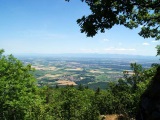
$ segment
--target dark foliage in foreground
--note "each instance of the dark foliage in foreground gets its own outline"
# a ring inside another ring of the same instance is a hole
[[[3,51],[1,49],[0,56],[0,115],[0,119],[9,120],[15,120],[19,119],[24,120],[81,120],[98,120],[100,115],[105,114],[122,114],[133,119],[136,115],[141,94],[145,91],[146,88],[149,84],[155,73],[157,66],[153,66],[148,69],[143,69],[141,65],[135,63],[131,64],[131,69],[132,67],[133,72],[131,73],[127,71],[124,72],[124,77],[116,83],[110,83],[108,89],[104,90],[97,88],[97,90],[92,90],[85,87],[81,85],[76,88],[72,86],[68,86],[61,88],[57,86],[56,88],[52,88],[48,86],[44,86],[43,88],[38,88],[35,83],[35,79],[32,74],[33,72],[30,65],[24,66],[22,62],[13,57],[12,55],[6,56],[3,55]]]

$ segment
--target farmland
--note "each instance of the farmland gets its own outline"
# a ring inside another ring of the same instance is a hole
[[[80,85],[80,84],[94,89],[95,88],[99,87],[104,89],[107,88],[107,83],[111,81],[116,82],[119,78],[123,77],[123,71],[131,71],[130,67],[130,63],[134,63],[135,62],[141,64],[142,64],[143,67],[147,68],[151,66],[151,63],[158,62],[158,60],[153,57],[140,57],[134,56],[130,57],[124,56],[125,57],[109,56],[97,56],[99,57],[93,56],[73,56],[67,57],[69,56],[58,55],[60,56],[48,56],[44,57],[38,56],[26,57],[28,56],[22,57],[21,55],[20,59],[25,63],[23,64],[31,64],[33,69],[35,69],[35,70],[34,74],[37,79],[37,82],[38,86],[49,85],[55,87],[53,86],[75,85],[73,86]]]

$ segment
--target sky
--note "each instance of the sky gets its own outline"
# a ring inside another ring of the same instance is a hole
[[[86,37],[85,33],[80,33],[80,28],[76,21],[76,20],[84,15],[89,15],[90,11],[88,6],[84,3],[79,0],[72,0],[69,2],[65,2],[65,0],[0,0],[0,49],[4,49],[6,54],[50,54],[73,53],[83,53],[114,54],[120,54],[141,55],[154,56],[156,55],[156,51],[155,47],[160,43],[152,39],[145,39],[139,36],[138,33],[140,31],[140,27],[137,29],[131,30],[122,26],[114,26],[112,29],[108,30],[104,33],[99,33],[94,37]]]

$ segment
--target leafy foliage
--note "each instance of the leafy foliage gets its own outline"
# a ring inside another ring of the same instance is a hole
[[[110,88],[106,90],[102,90],[98,88],[94,91],[85,87],[81,85],[76,88],[72,86],[68,86],[64,88],[58,88],[58,87],[54,89],[52,88],[46,89],[47,91],[45,95],[47,99],[48,108],[47,108],[49,112],[48,114],[58,120],[66,120],[64,119],[70,120],[75,119],[98,120],[100,114],[122,114],[126,116],[128,118],[134,118],[136,115],[140,98],[140,97],[150,83],[150,82],[154,75],[156,70],[156,66],[151,67],[153,68],[147,69],[145,69],[140,65],[132,62],[131,67],[133,71],[131,75],[129,72],[124,72],[124,77],[117,82],[118,83],[112,82],[109,84]],[[49,93],[50,95],[47,94]]]
[[[124,114],[130,117],[135,117],[136,115],[141,96],[149,85],[152,79],[156,72],[156,68],[158,68],[155,66],[149,69],[145,69],[140,65],[132,62],[131,67],[133,71],[132,74],[126,71],[124,73],[124,77],[121,79],[119,79],[118,83],[110,83],[110,90],[109,90],[114,97],[114,100],[116,100],[115,112],[120,114]]]
[[[82,18],[77,20],[77,22],[80,26],[81,28],[81,32],[85,32],[88,36],[93,36],[98,33],[97,32],[99,29],[102,33],[103,32],[107,29],[111,29],[114,25],[119,25],[117,24],[123,25],[131,29],[136,28],[140,25],[142,25],[143,26],[139,34],[140,35],[145,38],[152,37],[158,39],[156,40],[160,39],[159,33],[160,33],[159,27],[159,23],[160,13],[159,14],[160,9],[160,5],[159,0],[137,0],[88,0],[81,0],[82,2],[86,2],[90,8],[90,9],[92,13],[91,14],[87,16],[83,16]]]
[[[141,32],[140,30],[139,35],[145,38],[150,38],[148,37],[154,38],[159,41],[160,37],[160,28],[159,30],[160,24],[160,4],[159,0],[81,0],[81,1],[86,3],[90,7],[91,13],[91,14],[87,16],[83,16],[82,18],[77,20],[77,22],[81,28],[81,32],[86,34],[88,37],[92,37],[96,35],[99,31],[103,33],[105,32],[105,29],[110,29],[115,25],[122,25],[130,29],[141,27]],[[69,1],[71,0],[67,0],[65,1]],[[158,54],[159,56],[159,51]]]
[[[53,88],[49,86],[45,86],[40,88],[37,87],[35,80],[33,76],[33,71],[30,65],[25,66],[22,62],[18,60],[11,55],[7,56],[3,55],[3,49],[0,52],[0,108],[0,119],[13,120],[21,119],[22,120],[82,120],[99,120],[99,116],[103,114],[122,114],[130,118],[134,118],[136,114],[138,107],[140,97],[150,83],[150,82],[154,75],[158,65],[154,65],[148,69],[144,69],[141,65],[134,63],[131,64],[131,69],[133,70],[131,73],[127,71],[124,72],[124,77],[120,79],[117,83],[113,82],[109,83],[109,89],[105,90],[98,88],[95,91],[83,86],[84,85],[79,85],[77,88],[73,86],[59,87]]]
[[[3,53],[5,51],[1,50],[0,53],[0,104],[1,110],[0,115],[0,119],[13,119],[11,120],[18,119],[24,119],[33,115],[32,113],[36,111],[34,108],[37,106],[38,108],[39,106],[40,100],[38,96],[39,95],[36,95],[37,88],[35,84],[35,80],[33,76],[32,75],[32,70],[30,65],[25,66],[18,60],[11,55],[7,56],[4,56]]]

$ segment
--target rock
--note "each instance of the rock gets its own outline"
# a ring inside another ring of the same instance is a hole
[[[157,71],[155,75],[152,80],[151,84],[150,85],[141,97],[139,108],[139,110],[136,117],[136,120],[160,120],[160,65],[157,69]]]

